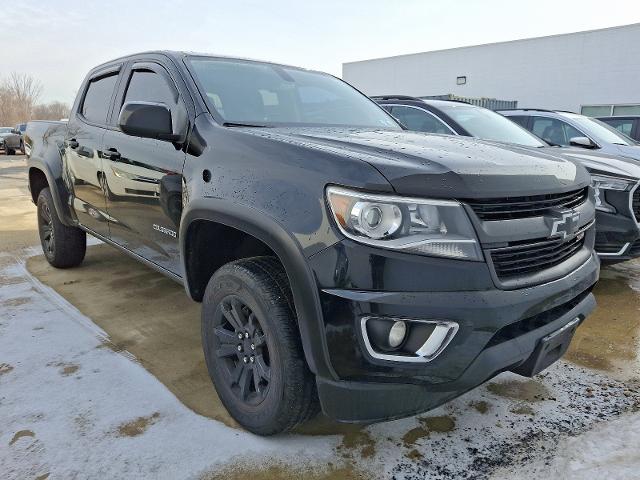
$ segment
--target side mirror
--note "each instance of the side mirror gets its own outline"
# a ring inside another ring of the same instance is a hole
[[[12,132],[14,134],[19,135],[21,134],[19,130],[13,129]]]
[[[144,102],[128,102],[123,105],[120,113],[118,124],[123,133],[128,135],[175,142],[181,140],[181,135],[174,133],[172,125],[172,117],[170,108],[164,104],[160,103]]]
[[[571,146],[573,146],[585,148],[592,149],[596,147],[592,140],[587,137],[572,137],[569,142]]]

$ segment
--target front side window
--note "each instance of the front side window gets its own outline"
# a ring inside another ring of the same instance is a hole
[[[547,142],[552,145],[561,146],[570,146],[570,139],[576,137],[584,137],[585,135],[567,123],[563,121],[553,118],[534,116],[532,119],[532,129],[533,133]]]
[[[111,100],[118,76],[118,73],[113,74],[90,81],[82,106],[81,113],[84,118],[91,122],[99,124],[105,124],[107,115]]]
[[[501,115],[488,109],[467,104],[451,102],[443,102],[437,106],[440,109],[468,132],[471,136],[482,139],[531,147],[542,147],[546,146],[542,141],[520,126]]]
[[[597,119],[575,114],[564,114],[572,120],[576,124],[590,137],[598,143],[608,143],[620,145],[637,145],[634,141],[614,128]]]
[[[191,57],[190,63],[203,94],[208,100],[209,106],[222,118],[224,123],[263,126],[350,126],[401,130],[400,126],[381,108],[371,100],[347,84],[327,74],[289,67],[257,62],[209,57]]]
[[[439,119],[429,112],[418,108],[406,106],[393,106],[391,110],[392,115],[410,130],[430,133],[443,134],[451,134],[453,133],[449,127]]]
[[[132,73],[123,103],[135,101],[141,101],[166,104],[170,108],[176,104],[176,95],[174,91],[162,76],[152,71],[140,70]]]

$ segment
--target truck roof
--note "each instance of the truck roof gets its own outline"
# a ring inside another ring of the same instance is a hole
[[[195,56],[247,61],[272,65],[314,72],[327,73],[312,69],[308,69],[297,66],[262,60],[245,57],[231,56],[211,53],[188,51],[166,50],[150,50],[148,51],[144,51],[132,53],[127,55],[115,58],[95,66],[90,70],[93,70],[100,67],[107,66],[113,63],[123,61],[140,55],[149,54],[158,54],[167,56],[177,61],[178,61],[188,56]]]

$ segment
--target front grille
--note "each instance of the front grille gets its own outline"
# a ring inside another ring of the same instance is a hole
[[[483,220],[501,220],[531,217],[544,215],[550,208],[564,208],[571,209],[585,202],[588,197],[588,186],[582,189],[564,193],[516,197],[508,197],[497,199],[483,199],[465,200],[471,207],[479,218]]]
[[[632,209],[634,213],[637,222],[640,222],[640,186],[638,186],[635,190],[632,199]]]
[[[590,224],[581,229],[573,236],[566,240],[561,238],[540,240],[524,244],[520,242],[511,246],[490,250],[491,259],[496,273],[499,279],[504,280],[513,277],[528,275],[550,268],[563,262],[576,253],[583,247],[585,238],[585,231],[592,225]]]

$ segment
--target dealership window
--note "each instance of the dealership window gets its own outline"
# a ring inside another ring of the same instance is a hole
[[[607,116],[640,115],[640,104],[622,105],[611,105],[586,105],[581,107],[581,114],[592,117]]]

